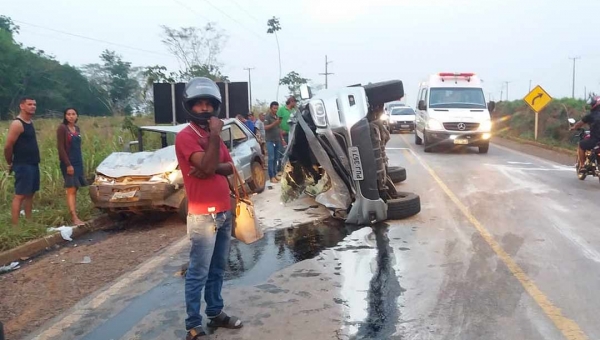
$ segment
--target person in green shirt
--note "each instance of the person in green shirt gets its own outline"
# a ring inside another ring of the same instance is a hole
[[[279,108],[277,112],[277,116],[281,118],[281,122],[280,126],[283,140],[285,144],[283,145],[287,147],[289,132],[289,127],[288,120],[290,119],[291,113],[295,110],[297,102],[294,96],[290,96],[285,103],[286,105]]]

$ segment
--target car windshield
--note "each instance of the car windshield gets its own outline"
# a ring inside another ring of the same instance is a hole
[[[486,108],[485,100],[482,88],[432,88],[430,93],[429,104],[430,108]]]
[[[392,115],[414,115],[415,113],[413,109],[409,107],[397,107],[399,108],[394,108],[391,112]]]

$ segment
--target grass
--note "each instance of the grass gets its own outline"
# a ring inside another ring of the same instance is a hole
[[[40,171],[41,179],[40,190],[36,195],[34,201],[34,211],[32,221],[27,221],[22,217],[18,227],[12,227],[10,220],[10,208],[14,191],[14,173],[8,175],[6,163],[2,160],[0,167],[0,251],[8,250],[31,240],[45,236],[47,228],[51,226],[70,225],[70,215],[66,205],[64,183],[60,169],[56,141],[56,129],[62,120],[56,119],[42,119],[34,121],[41,156]],[[78,124],[81,128],[84,165],[84,170],[88,179],[92,179],[96,168],[100,162],[113,152],[122,150],[134,136],[135,125],[153,125],[152,117],[123,118],[107,117],[93,117],[81,116]],[[77,205],[79,217],[84,220],[91,219],[96,212],[92,205],[87,188],[82,188],[79,192],[77,199]],[[4,146],[9,122],[3,120],[0,124],[1,131],[0,142]],[[152,146],[160,140],[158,136],[151,141]]]
[[[558,147],[575,151],[577,143],[573,141],[574,132],[569,131],[568,117],[580,119],[584,112],[584,101],[575,99],[565,98],[553,100],[550,104],[539,113],[539,121],[538,138],[537,142],[551,146]],[[510,136],[530,140],[534,140],[534,113],[523,100],[509,102],[502,102],[498,103],[493,114],[494,126],[494,134],[501,136]]]

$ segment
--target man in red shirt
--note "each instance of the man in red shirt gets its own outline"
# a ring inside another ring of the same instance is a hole
[[[202,316],[200,315],[201,293],[204,287],[204,297],[207,304],[206,313],[209,319],[208,327],[242,328],[242,321],[233,316],[229,316],[222,311],[224,305],[221,293],[224,274],[229,253],[232,223],[230,192],[227,176],[233,173],[232,159],[220,136],[223,123],[218,117],[221,101],[220,91],[215,83],[207,78],[194,78],[186,86],[183,97],[185,108],[191,123],[177,134],[175,142],[176,155],[183,175],[188,202],[187,232],[191,241],[190,262],[185,278],[185,294],[187,316],[186,320],[187,340],[195,340],[207,334],[202,327]]]

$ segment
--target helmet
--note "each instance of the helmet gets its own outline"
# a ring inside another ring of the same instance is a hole
[[[587,102],[587,106],[588,104],[590,107],[590,111],[594,111],[600,109],[600,96],[590,96],[590,97]]]
[[[197,77],[192,79],[186,84],[183,96],[183,106],[191,121],[205,125],[212,116],[219,116],[220,108],[222,102],[220,90],[215,82],[208,78],[204,77]],[[196,113],[191,109],[198,99],[207,99],[212,103],[214,110],[213,112],[200,113]]]

